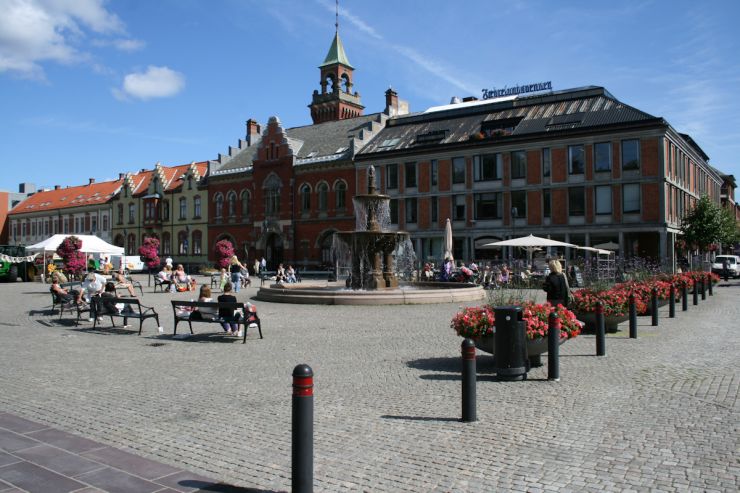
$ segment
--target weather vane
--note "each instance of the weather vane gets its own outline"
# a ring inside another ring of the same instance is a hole
[[[338,0],[336,0],[336,4],[335,23],[335,27],[337,34],[338,32]]]

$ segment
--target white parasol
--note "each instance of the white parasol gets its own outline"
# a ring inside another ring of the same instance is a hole
[[[444,258],[449,258],[450,260],[454,260],[453,253],[453,246],[452,229],[449,217],[446,221],[444,243]]]

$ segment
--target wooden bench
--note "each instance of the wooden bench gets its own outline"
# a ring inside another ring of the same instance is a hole
[[[261,323],[254,306],[250,305],[254,311],[249,311],[247,304],[239,302],[207,302],[171,300],[174,317],[174,325],[173,336],[176,335],[177,326],[180,321],[188,321],[191,334],[193,334],[192,322],[213,323],[219,323],[219,327],[222,322],[235,322],[244,326],[243,333],[243,344],[246,343],[248,325],[256,324],[260,335],[260,339],[262,339]],[[191,319],[191,314],[195,308],[210,308],[214,315],[209,314],[201,318]],[[237,312],[234,317],[227,318],[218,316],[218,310],[222,308],[226,309],[241,310],[241,315]]]
[[[91,299],[94,304],[94,310],[95,316],[93,328],[96,328],[98,319],[106,316],[110,317],[112,326],[115,327],[114,317],[123,318],[124,327],[128,325],[128,319],[138,319],[140,324],[138,335],[141,335],[144,320],[151,318],[155,318],[158,328],[160,327],[158,314],[153,307],[148,307],[140,304],[140,301],[136,298],[124,298],[114,297],[96,296]],[[117,304],[124,304],[123,310],[119,311],[116,307]]]

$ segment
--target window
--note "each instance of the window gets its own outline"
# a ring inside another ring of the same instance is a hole
[[[335,185],[335,192],[336,208],[342,210],[346,208],[346,194],[347,186],[345,182],[341,181]]]
[[[164,222],[169,221],[170,214],[170,210],[169,201],[165,199],[162,203],[162,218]]]
[[[417,198],[405,198],[405,223],[417,223]]]
[[[237,197],[235,191],[230,191],[227,196],[227,209],[228,217],[233,218],[236,216],[236,205]]]
[[[118,219],[117,224],[123,224],[124,211],[124,207],[123,204],[118,204],[117,209],[117,213]]]
[[[436,187],[438,184],[438,160],[434,159],[431,162],[430,183],[431,187]]]
[[[576,145],[574,146],[569,146],[569,174],[583,174],[585,167],[585,153],[583,145]]]
[[[475,208],[475,216],[476,220],[501,219],[502,206],[503,204],[501,192],[496,192],[494,193],[483,193],[475,194],[474,198]]]
[[[502,156],[499,152],[495,154],[487,154],[474,157],[474,181],[482,181],[501,180],[503,173],[503,163]]]
[[[585,191],[584,187],[568,187],[568,192],[569,216],[583,216],[585,211]]]
[[[150,220],[155,219],[154,211],[155,207],[155,205],[153,201],[150,200],[145,202],[145,220]]]
[[[512,179],[525,178],[526,176],[527,165],[526,152],[522,150],[511,152],[511,175]]]
[[[180,198],[179,201],[179,220],[183,220],[187,218],[187,203],[185,198]]]
[[[594,168],[596,172],[601,172],[610,171],[612,166],[611,159],[611,144],[608,142],[594,144]]]
[[[389,164],[386,168],[386,188],[389,190],[398,189],[398,164]]]
[[[417,184],[416,163],[414,162],[409,162],[404,164],[405,186],[407,188],[416,188]]]
[[[133,254],[136,250],[136,236],[133,232],[128,235],[128,239],[127,243],[128,247],[126,251],[126,252],[131,253]]]
[[[245,190],[244,192],[243,190],[240,197],[241,201],[241,216],[243,221],[248,220],[250,213],[250,207],[249,209],[250,201],[250,196],[249,192]]]
[[[304,213],[308,213],[310,210],[310,187],[307,183],[301,186],[300,192],[301,210]]]
[[[92,232],[96,232],[97,230],[97,217],[92,215],[91,220],[91,224],[90,231]],[[48,234],[48,221],[45,225],[45,229],[47,234]]]
[[[640,144],[639,139],[632,139],[628,140],[623,140],[621,144],[622,170],[635,170],[639,169],[640,163]]]
[[[391,199],[389,203],[389,207],[390,221],[391,224],[398,224],[398,199]]]
[[[130,224],[135,222],[135,204],[131,203],[133,204],[129,204],[129,216],[128,221]]]
[[[188,255],[188,246],[187,233],[184,231],[180,231],[178,234],[178,253],[181,255]]]
[[[465,183],[465,159],[461,157],[457,157],[452,159],[452,183],[455,184],[461,183]]]
[[[512,205],[512,209],[511,213],[513,218],[526,218],[527,212],[527,200],[526,191],[512,191],[511,194]]]
[[[453,195],[453,220],[457,220],[457,221],[466,219],[465,210],[465,195],[459,194],[461,195]]]
[[[201,217],[201,200],[200,196],[197,196],[193,198],[194,204],[194,218],[196,219],[200,219]]]
[[[45,236],[49,236],[49,222],[50,221],[46,220],[44,222],[44,234]],[[93,219],[95,219],[94,217]]]
[[[640,184],[625,184],[622,189],[623,195],[623,213],[640,213]]]
[[[549,177],[551,173],[551,148],[542,148],[542,169],[543,177]]]
[[[102,230],[103,231],[109,231],[108,217],[107,215],[103,215],[102,220],[102,225],[103,223]]]
[[[551,218],[551,190],[546,188],[543,192],[543,217],[547,218]]]
[[[214,200],[215,204],[215,209],[214,214],[216,219],[221,219],[223,215],[223,194],[219,193],[215,196]]]
[[[319,211],[326,212],[328,208],[328,194],[329,188],[327,183],[323,182],[318,185],[317,189],[318,201],[318,207]]]
[[[433,225],[437,223],[438,221],[438,197],[434,196],[430,198],[430,207],[431,221]]]
[[[171,242],[170,233],[165,231],[162,235],[162,251],[163,255],[170,255],[171,253]]]
[[[34,220],[31,224],[31,236],[36,236],[36,223]]]
[[[278,188],[274,188],[265,190],[265,213],[271,215],[278,214],[280,210],[280,193]]]
[[[595,201],[596,213],[597,215],[612,214],[612,186],[598,186],[594,188],[596,197]]]
[[[193,255],[202,255],[202,233],[199,231],[194,231],[192,234],[192,239],[193,243],[192,247]]]

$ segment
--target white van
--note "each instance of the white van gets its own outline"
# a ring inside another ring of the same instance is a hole
[[[711,267],[712,272],[721,276],[723,275],[724,268],[724,264],[725,260],[729,260],[729,265],[730,275],[735,278],[740,277],[740,257],[735,255],[717,255],[714,260]]]
[[[130,272],[141,272],[146,270],[146,267],[144,263],[138,255],[134,256],[112,255],[110,258],[111,264],[113,265],[113,269],[118,270],[120,267],[122,260],[126,270]]]

